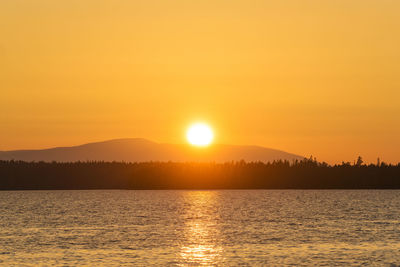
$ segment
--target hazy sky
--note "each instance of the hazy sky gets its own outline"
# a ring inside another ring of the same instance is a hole
[[[121,137],[142,137],[161,142],[184,143],[184,130],[191,122],[199,120],[210,122],[216,132],[216,142],[220,143],[261,145],[307,156],[312,155],[329,162],[352,161],[360,154],[368,161],[375,162],[377,157],[390,162],[400,162],[400,0],[331,0],[265,1],[203,0],[199,1],[153,0],[92,0],[0,0],[0,150],[71,145]]]

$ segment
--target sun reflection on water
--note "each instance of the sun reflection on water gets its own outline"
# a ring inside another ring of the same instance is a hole
[[[223,249],[220,244],[221,236],[218,226],[220,218],[216,204],[217,204],[218,193],[214,191],[187,191],[184,196],[186,209],[184,216],[186,222],[185,224],[184,231],[185,241],[182,243],[180,251],[180,256],[184,265],[190,264],[197,265],[214,265],[222,262]]]

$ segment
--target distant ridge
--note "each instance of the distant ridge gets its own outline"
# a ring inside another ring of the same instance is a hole
[[[256,146],[222,145],[218,144],[205,148],[192,147],[188,145],[180,144],[165,144],[153,142],[146,139],[138,138],[129,138],[125,139],[117,139],[68,147],[60,147],[38,150],[26,150],[0,151],[0,160],[44,161],[49,162],[53,161],[64,162],[89,161],[115,161],[136,162],[159,161],[188,162],[221,162],[238,161],[243,160],[247,162],[258,161],[267,162],[277,160],[286,160],[291,161],[304,159],[304,157],[278,150]]]

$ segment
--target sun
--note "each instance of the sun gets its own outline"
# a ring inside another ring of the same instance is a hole
[[[186,136],[188,141],[191,145],[198,146],[202,147],[210,145],[212,143],[214,136],[213,132],[211,128],[211,127],[204,123],[195,123],[190,126],[187,131]]]

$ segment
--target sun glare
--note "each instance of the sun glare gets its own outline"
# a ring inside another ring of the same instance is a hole
[[[202,123],[197,123],[192,125],[191,125],[188,130],[186,136],[189,143],[196,146],[205,146],[210,145],[212,141],[214,136],[211,127],[206,124]]]

